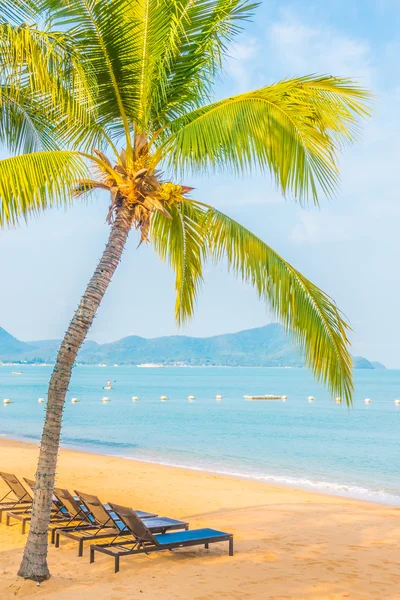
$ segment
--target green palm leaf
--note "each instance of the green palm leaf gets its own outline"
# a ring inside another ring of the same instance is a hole
[[[368,93],[347,80],[330,77],[311,77],[289,80],[230,98],[200,108],[173,121],[169,127],[169,138],[164,140],[163,150],[168,153],[168,161],[171,166],[183,170],[190,169],[202,172],[208,169],[223,171],[229,169],[237,173],[242,173],[256,167],[270,170],[284,194],[291,192],[299,201],[304,201],[310,196],[317,202],[320,189],[328,195],[334,191],[338,179],[337,154],[341,143],[354,140],[357,118],[368,114],[367,103]]]
[[[0,142],[6,146],[10,152],[17,153],[28,153],[40,149],[54,149],[56,145],[50,121],[46,116],[43,110],[43,103],[36,103],[32,97],[28,92],[20,90],[16,94],[16,90],[6,85],[0,85]]]
[[[138,3],[130,0],[61,0],[44,0],[42,8],[51,10],[54,24],[69,28],[68,32],[77,50],[81,54],[83,63],[90,65],[90,69],[96,75],[97,93],[96,110],[102,125],[111,126],[115,136],[125,135],[127,146],[131,144],[132,123],[137,117],[137,110],[139,98],[137,82],[140,76],[140,63],[138,52],[141,37],[140,20],[137,15]]]
[[[96,124],[94,109],[94,96],[96,92],[96,82],[90,69],[86,69],[69,36],[63,32],[40,31],[33,27],[24,26],[14,26],[7,23],[0,23],[0,112],[0,119],[9,124],[3,126],[3,138],[13,153],[22,149],[26,152],[41,148],[46,149],[73,142],[101,145],[103,136]]]
[[[162,14],[158,15],[161,22],[157,29],[157,44],[153,44],[152,57],[151,115],[154,123],[163,126],[172,119],[198,106],[210,97],[212,83],[222,66],[227,47],[242,28],[242,23],[249,19],[257,4],[248,0],[189,0],[165,0],[162,4]]]
[[[205,254],[204,217],[204,211],[189,201],[184,201],[167,207],[171,218],[166,218],[157,210],[153,215],[150,232],[152,245],[157,253],[163,261],[167,260],[175,273],[175,288],[176,292],[175,315],[177,322],[181,325],[192,316],[196,299],[202,279],[202,264]]]
[[[0,0],[0,23],[7,21],[13,24],[18,25],[25,23],[34,18],[38,11],[38,3],[31,0]]]
[[[82,57],[82,64],[89,63],[96,76],[98,89],[97,110],[102,124],[109,127],[112,122],[112,136],[117,138],[124,134],[129,144],[133,125],[149,134],[175,116],[200,105],[210,90],[210,86],[221,65],[227,45],[241,29],[240,22],[249,18],[256,4],[245,0],[103,0],[42,0],[41,10],[51,12],[53,25],[62,24],[74,41],[74,46]]]
[[[48,208],[67,205],[72,202],[71,189],[74,182],[88,175],[86,164],[78,153],[66,151],[54,151],[27,154],[0,160],[0,226],[17,224],[23,218],[37,214]]]
[[[255,288],[260,298],[268,302],[278,318],[289,332],[303,354],[307,363],[312,369],[316,378],[328,385],[333,395],[343,398],[350,405],[353,391],[352,374],[352,360],[347,348],[348,342],[346,333],[349,328],[332,299],[284,260],[265,243],[245,228],[218,210],[211,208],[206,213],[204,223],[210,254],[216,261],[226,259],[230,270]]]

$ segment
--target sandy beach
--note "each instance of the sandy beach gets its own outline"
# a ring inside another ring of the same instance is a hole
[[[52,578],[40,586],[15,577],[25,540],[17,524],[9,527],[0,524],[0,599],[5,600],[16,598],[30,598],[52,600],[117,600],[140,598],[167,600],[246,599],[299,599],[324,600],[341,598],[387,600],[400,598],[400,578],[398,572],[398,554],[400,534],[400,509],[392,507],[218,475],[62,449],[60,456],[57,478],[58,485],[99,495],[104,501],[112,501],[167,516],[188,520],[191,528],[210,527],[233,533],[235,537],[235,555],[229,558],[225,544],[196,549],[185,549],[122,559],[120,573],[113,574],[113,560],[106,556],[99,556],[93,565],[89,565],[87,552],[79,560],[74,543],[64,542],[59,550],[50,546],[49,559]],[[34,476],[38,452],[37,445],[2,439],[0,443],[2,458],[0,469],[21,476]]]

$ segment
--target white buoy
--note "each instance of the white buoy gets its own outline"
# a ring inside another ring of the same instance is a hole
[[[366,404],[370,404],[371,403],[371,399],[367,398],[364,400],[365,405]]]
[[[77,403],[79,402],[78,398],[75,397],[71,399],[71,403]]]
[[[395,405],[400,405],[400,400],[398,399],[397,398],[394,402]]]
[[[312,396],[309,396],[308,398],[308,402],[311,403],[316,399]]]
[[[37,402],[39,403],[43,403],[45,402],[45,398],[38,398]]]
[[[138,397],[136,396],[134,396],[130,399],[134,402],[138,401]]]
[[[103,403],[108,403],[110,401],[109,397],[103,397],[102,400]]]
[[[190,395],[189,397],[188,395],[188,400],[191,401],[195,400],[195,396],[194,395]]]
[[[336,404],[341,404],[341,399],[340,397],[336,397],[335,400]]]
[[[11,402],[11,400],[9,399],[4,399],[3,402],[4,405],[10,404]]]
[[[167,401],[167,396],[161,396],[160,399],[162,401]]]
[[[216,395],[216,400],[222,400],[223,396],[219,394],[220,395]]]

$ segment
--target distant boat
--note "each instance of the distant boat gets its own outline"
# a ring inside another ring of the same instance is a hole
[[[285,396],[277,395],[246,395],[244,396],[245,400],[251,400],[249,401],[256,400],[279,400],[286,399],[286,397]]]
[[[15,371],[10,374],[14,375],[21,375],[24,373]]]
[[[112,389],[112,385],[110,380],[109,379],[106,383],[106,384],[103,389],[108,390]]]

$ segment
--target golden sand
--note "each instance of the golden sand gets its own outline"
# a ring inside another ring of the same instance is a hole
[[[49,559],[52,578],[40,586],[16,577],[25,539],[20,532],[19,522],[9,527],[0,524],[0,599],[31,598],[38,600],[190,600],[251,599],[268,600],[304,599],[311,600],[362,599],[385,600],[400,599],[400,510],[396,508],[241,479],[68,450],[63,449],[60,456],[57,480],[59,486],[99,495],[103,500],[128,505],[135,508],[189,521],[191,528],[208,527],[234,533],[235,539],[235,555],[229,558],[226,543],[198,549],[185,548],[175,551],[121,558],[121,572],[113,574],[113,559],[99,554],[94,565],[89,565],[87,549],[82,559],[77,557],[75,543],[64,541],[60,550],[50,546]],[[34,477],[38,452],[37,445],[7,440],[0,440],[0,469],[21,476]]]

